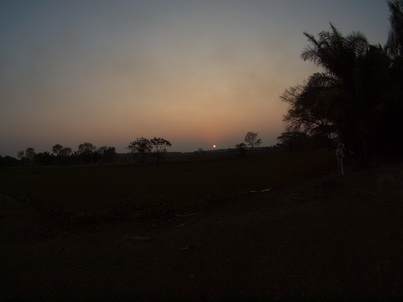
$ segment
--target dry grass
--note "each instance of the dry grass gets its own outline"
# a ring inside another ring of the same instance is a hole
[[[2,212],[1,265],[4,279],[0,286],[0,300],[21,301],[43,300],[90,301],[223,301],[288,300],[292,301],[355,300],[391,301],[403,298],[403,165],[384,165],[363,171],[349,171],[344,179],[335,175],[333,153],[321,152],[301,154],[280,154],[257,158],[181,163],[156,166],[117,166],[10,169],[0,171]],[[252,194],[248,190],[259,190],[272,186],[272,191]]]

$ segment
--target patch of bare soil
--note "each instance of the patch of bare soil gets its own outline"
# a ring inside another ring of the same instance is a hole
[[[234,196],[203,209],[199,208],[187,213],[176,213],[160,223],[131,221],[67,229],[49,225],[38,219],[29,204],[11,200],[5,196],[1,197],[1,266],[4,279],[0,284],[0,301],[7,301],[184,301],[322,301],[326,300],[361,301],[400,301],[403,296],[403,164],[395,164],[354,172],[348,172],[345,176],[327,175],[286,188]]]

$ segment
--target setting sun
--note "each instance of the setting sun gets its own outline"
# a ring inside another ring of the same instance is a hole
[[[308,79],[320,66],[304,61],[300,56],[308,42],[303,31],[313,35],[329,29],[329,19],[345,35],[357,30],[368,35],[368,40],[375,45],[384,44],[387,39],[388,5],[379,0],[335,1],[263,1],[259,0],[243,1],[224,0],[220,1],[39,1],[22,0],[18,1],[0,1],[1,38],[0,57],[0,130],[0,152],[0,156],[17,156],[19,151],[32,147],[37,152],[49,152],[56,143],[76,151],[80,143],[89,142],[96,146],[112,146],[119,153],[126,153],[128,144],[136,138],[163,138],[173,143],[170,152],[193,152],[198,149],[225,150],[241,143],[248,129],[258,132],[265,146],[276,145],[278,136],[285,131],[283,117],[291,105],[280,98],[285,90]]]

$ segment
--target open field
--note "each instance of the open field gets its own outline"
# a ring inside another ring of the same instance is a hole
[[[334,153],[322,150],[308,153],[272,154],[253,158],[171,162],[159,165],[105,165],[97,166],[8,168],[0,170],[1,257],[0,262],[4,279],[0,284],[0,301],[184,301],[327,300],[351,300],[396,301],[403,298],[403,163],[377,163],[367,170],[353,171],[349,166],[345,177],[336,176]],[[250,193],[268,188],[272,190],[265,192]]]
[[[33,203],[38,207],[46,208],[50,211],[57,211],[71,216],[84,215],[91,216],[111,214],[115,212],[124,211],[120,214],[129,215],[128,211],[140,210],[144,214],[146,208],[152,211],[160,212],[175,211],[185,211],[252,190],[271,188],[277,188],[305,178],[319,175],[334,168],[333,154],[326,151],[314,154],[308,153],[302,153],[297,156],[293,154],[274,154],[264,157],[216,159],[210,161],[193,159],[189,162],[180,161],[165,164],[77,166],[69,167],[29,167],[10,169],[5,169],[0,175],[0,189],[2,193]]]

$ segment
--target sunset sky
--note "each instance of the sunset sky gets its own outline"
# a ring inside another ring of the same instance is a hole
[[[171,151],[194,151],[200,148],[209,151],[214,143],[219,148],[229,148],[242,142],[247,131],[257,131],[265,146],[273,145],[284,130],[282,119],[288,106],[280,101],[280,95],[288,88],[304,81],[307,77],[319,69],[312,63],[301,60],[300,55],[307,43],[303,31],[315,34],[328,29],[330,21],[346,35],[354,31],[362,31],[373,44],[385,44],[389,26],[389,11],[385,0],[116,0],[1,0],[0,8],[0,155],[17,157],[17,152],[31,146],[38,152],[51,151],[53,145],[58,144],[77,150],[78,144],[90,142],[97,146],[115,146],[118,152],[126,152],[125,147],[138,137],[163,137],[172,143]]]

